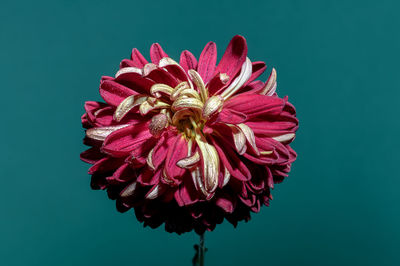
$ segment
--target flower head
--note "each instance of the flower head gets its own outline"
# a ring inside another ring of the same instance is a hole
[[[193,230],[200,233],[206,230],[212,230],[225,218],[235,225],[241,220],[250,220],[250,212],[258,212],[262,204],[268,205],[274,183],[279,183],[287,176],[296,154],[288,144],[294,139],[298,124],[294,108],[286,98],[279,98],[276,93],[276,73],[274,68],[266,82],[256,80],[266,69],[264,62],[251,62],[247,55],[247,44],[243,37],[235,36],[229,44],[220,62],[216,65],[217,54],[215,42],[208,42],[198,60],[188,51],[182,52],[179,63],[168,57],[159,44],[152,44],[150,51],[150,63],[134,48],[130,59],[124,59],[115,77],[101,77],[100,93],[105,102],[86,102],[82,123],[86,130],[85,143],[92,147],[81,154],[81,160],[94,165],[88,170],[92,177],[92,188],[97,189],[107,189],[110,199],[116,199],[118,211],[126,211],[133,208],[139,221],[154,228],[164,223],[167,231],[181,233]]]

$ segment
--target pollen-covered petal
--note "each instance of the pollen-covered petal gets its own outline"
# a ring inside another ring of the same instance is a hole
[[[217,95],[215,96],[209,97],[205,103],[202,114],[205,119],[208,119],[217,112],[219,112],[221,109],[223,105],[223,100],[221,96]]]
[[[86,130],[86,136],[89,138],[96,140],[104,141],[108,135],[115,131],[123,128],[128,126],[128,124],[123,124],[125,125],[121,125],[102,127],[97,127]]]
[[[179,167],[189,169],[196,165],[200,160],[200,156],[198,151],[196,151],[193,155],[186,157],[178,161],[177,164]]]
[[[139,110],[139,111],[141,115],[145,115],[151,111],[153,110],[165,108],[170,107],[170,105],[164,102],[156,100],[152,105],[149,101],[150,98],[148,98],[147,101],[144,102],[140,105]]]
[[[203,194],[204,190],[207,194],[214,192],[218,185],[219,165],[220,165],[219,161],[219,157],[217,152],[214,146],[208,143],[204,136],[198,131],[196,135],[196,142],[199,148],[201,160],[200,167],[204,189]]]
[[[149,125],[149,130],[152,135],[156,137],[159,137],[165,128],[168,124],[168,120],[166,115],[162,113],[161,113],[152,117],[152,119]]]
[[[141,75],[143,74],[143,70],[139,68],[135,67],[124,67],[126,68],[122,68],[115,74],[115,78],[116,78],[122,74],[129,73],[136,73]]]
[[[150,91],[151,95],[152,95],[157,98],[161,97],[161,95],[160,93],[170,96],[173,90],[173,88],[165,84],[155,84],[151,87]]]
[[[194,70],[189,70],[188,72],[191,79],[193,81],[197,88],[201,97],[202,101],[205,102],[208,97],[208,92],[202,79],[200,75]]]
[[[203,103],[199,99],[193,98],[184,97],[180,97],[176,100],[175,100],[171,107],[173,111],[176,111],[187,108],[200,110],[201,111],[203,107]]]
[[[142,95],[131,95],[123,100],[117,107],[114,113],[113,117],[115,121],[120,122],[125,115],[136,106],[140,105],[141,104],[148,98]]]

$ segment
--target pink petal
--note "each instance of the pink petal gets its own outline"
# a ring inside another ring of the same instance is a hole
[[[179,82],[178,81],[171,73],[169,73],[161,68],[157,68],[153,70],[146,76],[146,77],[152,80],[156,83],[160,83],[168,85],[174,88],[175,87],[177,86]]]
[[[179,64],[183,67],[186,72],[191,69],[197,69],[197,61],[194,55],[189,51],[186,50],[181,53]]]
[[[192,179],[190,174],[188,174],[184,176],[184,181],[180,184],[179,189],[177,189],[174,196],[179,206],[186,206],[191,205],[197,202],[198,202],[201,197],[201,196],[196,189],[193,183],[193,179]]]
[[[197,72],[199,73],[203,80],[206,85],[210,79],[214,76],[215,68],[216,68],[217,52],[216,44],[213,42],[209,42],[205,47],[202,52],[199,59]]]
[[[155,43],[151,46],[150,51],[150,55],[152,63],[158,65],[159,61],[163,58],[168,56],[163,50],[161,46],[157,43]]]
[[[213,144],[216,149],[221,160],[223,165],[226,167],[233,177],[237,178],[235,179],[246,181],[251,179],[251,173],[245,165],[236,154],[236,153],[231,147],[230,143],[224,143],[224,141],[218,140],[214,137],[210,138]]]
[[[141,76],[140,74],[131,72],[127,72],[119,75],[119,76],[114,80],[120,84],[125,86],[135,92],[133,93],[136,94],[148,94],[150,89],[153,84],[154,86],[154,81],[151,80],[147,78]]]
[[[145,64],[149,63],[148,62],[144,57],[139,51],[138,49],[134,48],[132,51],[131,55],[131,59],[134,64],[134,67],[143,68]]]
[[[120,70],[121,68],[130,67],[136,67],[136,64],[131,60],[127,59],[123,59],[120,63]]]
[[[217,115],[215,119],[215,122],[218,123],[235,124],[239,124],[244,122],[245,120],[246,122],[247,117],[245,114],[232,109],[227,108],[223,108]]]
[[[166,158],[165,165],[164,169],[166,174],[168,178],[174,180],[181,179],[186,170],[185,169],[178,166],[177,167],[177,162],[182,159],[188,156],[188,144],[185,138],[180,134],[178,134],[173,141],[172,145],[170,145]]]
[[[262,115],[267,115],[271,116],[278,115],[281,113],[285,103],[284,99],[281,99],[277,97],[272,97],[263,95],[251,94],[241,94],[237,96],[230,99],[224,104],[224,108],[236,111],[245,114],[249,119],[255,117]]]
[[[127,182],[131,180],[136,179],[136,172],[131,168],[129,164],[125,163],[117,169],[112,176],[107,178],[108,182],[112,183],[113,184],[118,184]]]
[[[220,193],[217,198],[215,202],[216,205],[222,209],[227,213],[232,213],[234,210],[234,200],[229,194],[225,193]]]
[[[226,73],[230,78],[231,81],[241,69],[242,66],[246,59],[247,53],[247,44],[245,38],[241,36],[237,35],[232,38],[219,64],[216,69],[215,73]]]
[[[138,177],[137,182],[143,185],[148,186],[152,186],[159,183],[160,182],[161,172],[162,171],[160,167],[156,172],[155,172],[147,168],[146,169],[142,171],[140,175]]]
[[[106,157],[102,159],[101,159],[94,164],[89,170],[89,174],[100,173],[108,172],[110,171],[114,171],[118,168],[119,168],[123,161],[116,158]]]
[[[158,143],[155,146],[152,155],[152,161],[153,165],[156,169],[161,165],[163,164],[167,155],[168,150],[171,144],[172,145],[173,145],[173,141],[176,135],[176,132],[172,131],[168,130],[170,131],[165,131],[161,136]]]
[[[114,81],[110,80],[105,80],[101,82],[100,87],[100,94],[103,99],[109,104],[111,105],[118,106],[120,102],[130,95],[135,95],[136,93],[132,90]]]
[[[255,61],[257,62],[252,62],[252,74],[249,79],[244,85],[245,86],[247,85],[259,77],[266,69],[267,68],[265,63],[261,61]]]
[[[101,159],[105,157],[105,155],[101,153],[99,149],[95,147],[93,147],[85,151],[80,154],[80,159],[85,162],[90,164],[94,164]]]
[[[136,148],[140,145],[149,140],[152,136],[148,129],[148,122],[139,124],[128,126],[113,132],[106,138],[103,144],[102,151],[107,153],[115,157],[123,157],[127,156]]]
[[[239,89],[237,93],[237,94],[241,93],[250,94],[257,94],[263,89],[265,85],[264,82],[260,81],[261,80],[256,80]]]

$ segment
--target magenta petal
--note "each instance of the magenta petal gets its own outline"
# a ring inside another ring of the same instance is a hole
[[[90,164],[94,164],[101,159],[104,158],[105,155],[101,153],[99,149],[95,147],[93,147],[85,151],[80,154],[80,159],[85,162]]]
[[[199,59],[197,72],[199,73],[203,80],[206,85],[210,79],[214,76],[215,68],[216,68],[217,52],[216,44],[213,42],[209,42],[205,47],[202,52]]]
[[[101,159],[94,164],[89,170],[89,174],[99,173],[103,173],[116,170],[120,166],[123,161],[120,161],[122,160],[115,158],[107,157],[102,159]]]
[[[219,112],[215,120],[215,122],[230,124],[239,124],[244,122],[245,120],[246,122],[247,116],[243,113],[227,108],[223,108],[221,112]]]
[[[153,166],[154,166],[156,170],[158,167],[164,163],[168,150],[170,145],[173,145],[173,141],[175,138],[176,132],[170,131],[165,131],[160,138],[158,142],[155,146],[152,155],[152,160]]]
[[[244,114],[249,118],[256,117],[260,115],[271,115],[269,116],[278,115],[281,113],[285,103],[284,99],[279,99],[281,98],[262,95],[252,94],[241,94],[237,96],[230,99],[224,104],[224,108],[240,112]]]
[[[210,138],[213,144],[216,149],[221,160],[223,165],[226,167],[232,176],[239,180],[246,181],[251,179],[251,174],[249,170],[236,154],[236,152],[232,149],[230,144],[219,141],[214,137],[215,138]]]
[[[261,75],[266,69],[267,68],[265,63],[261,61],[255,61],[257,62],[252,62],[252,74],[249,79],[244,85],[245,86],[252,82],[253,81]]]
[[[181,53],[179,65],[180,64],[186,72],[191,69],[197,69],[197,61],[194,55],[189,51],[186,50]]]
[[[163,58],[168,56],[163,50],[159,43],[155,43],[151,46],[150,51],[150,55],[152,63],[158,65],[159,61]]]
[[[134,170],[131,168],[129,164],[125,163],[117,169],[112,176],[107,178],[107,180],[111,183],[115,184],[124,183],[136,178],[136,174]]]
[[[230,78],[232,80],[240,70],[242,66],[246,59],[247,53],[247,44],[245,38],[241,36],[237,35],[232,38],[221,60],[216,69],[215,74],[220,73],[226,73]]]
[[[174,88],[175,87],[179,84],[178,80],[170,73],[161,68],[157,68],[157,69],[152,70],[146,77],[152,80],[156,83],[160,83],[168,85]]]
[[[122,73],[114,80],[120,84],[125,86],[135,92],[133,93],[135,94],[148,94],[152,85],[154,85],[154,81],[144,77],[137,73],[127,72],[129,73]]]
[[[256,80],[239,89],[237,93],[238,94],[242,93],[247,94],[259,94],[259,92],[263,89],[265,85],[264,82],[260,81],[261,80]]]
[[[123,59],[120,63],[120,70],[121,68],[130,67],[136,67],[136,64],[131,60],[127,59]]]
[[[180,134],[178,134],[174,140],[172,145],[169,146],[168,152],[166,157],[165,172],[169,179],[175,180],[181,178],[185,172],[185,169],[178,166],[177,167],[177,162],[182,159],[188,156],[188,144],[185,138]]]
[[[161,175],[161,168],[160,168],[155,172],[147,168],[146,169],[142,171],[142,172],[138,177],[137,182],[143,185],[148,186],[152,186],[159,183]]]
[[[110,80],[104,80],[100,85],[100,94],[103,99],[109,104],[114,106],[118,106],[121,102],[123,100],[127,97],[131,95],[138,94],[133,91],[125,86],[122,85],[114,81]]]
[[[144,57],[139,51],[138,49],[134,48],[132,51],[131,55],[131,59],[134,64],[133,67],[143,68],[145,64],[149,63],[148,62]]]
[[[103,144],[102,151],[115,157],[123,157],[127,156],[136,148],[148,140],[152,137],[148,129],[148,123],[140,123],[142,124],[132,125],[128,126],[113,132],[106,138]]]
[[[222,209],[227,213],[232,213],[234,209],[234,201],[233,199],[229,194],[225,193],[220,193],[216,199],[215,204]]]

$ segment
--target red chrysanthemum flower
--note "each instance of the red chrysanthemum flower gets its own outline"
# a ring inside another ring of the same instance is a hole
[[[265,62],[251,62],[247,55],[247,44],[243,37],[235,36],[229,44],[220,62],[216,65],[217,55],[215,42],[208,42],[198,60],[187,50],[181,54],[179,64],[170,58],[157,43],[152,45],[150,50],[151,64],[134,48],[130,59],[124,59],[115,77],[101,77],[100,94],[106,103],[86,102],[82,123],[86,130],[85,144],[92,147],[81,154],[81,160],[94,165],[88,170],[92,177],[92,189],[107,189],[109,197],[116,200],[118,210],[122,212],[134,208],[138,220],[154,228],[164,223],[167,231],[181,233],[194,230],[198,233],[213,229],[225,218],[235,226],[239,220],[250,220],[250,212],[258,212],[262,204],[268,205],[272,198],[270,190],[287,176],[296,154],[288,144],[294,139],[298,124],[294,108],[286,98],[279,98],[276,93],[276,73],[274,69],[265,83],[255,79],[266,70]]]

